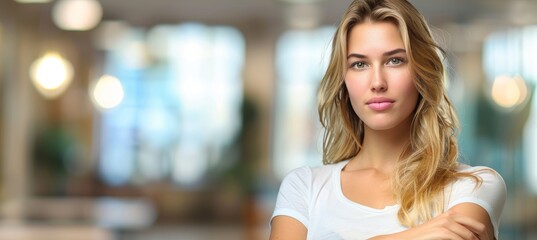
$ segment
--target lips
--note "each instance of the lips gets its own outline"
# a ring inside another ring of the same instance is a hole
[[[370,109],[377,111],[383,111],[388,109],[392,107],[395,101],[395,100],[387,98],[381,97],[375,97],[366,102],[366,103]]]

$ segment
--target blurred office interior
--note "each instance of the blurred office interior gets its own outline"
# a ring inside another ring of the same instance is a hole
[[[287,172],[300,165],[321,165],[321,129],[317,118],[316,91],[326,65],[331,36],[349,1],[342,0],[0,0],[0,240],[46,239],[65,240],[268,239],[270,217],[280,182]],[[449,90],[461,120],[461,161],[468,164],[491,166],[503,176],[508,188],[508,198],[500,229],[500,239],[537,239],[537,100],[533,97],[537,76],[537,0],[411,0],[431,24],[435,36],[447,51]]]

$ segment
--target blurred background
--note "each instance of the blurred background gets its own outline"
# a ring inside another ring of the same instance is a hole
[[[349,1],[345,0],[5,0],[0,1],[0,239],[13,240],[71,240],[268,239],[270,218],[281,179],[290,170],[301,165],[321,165],[321,132],[316,111],[316,90],[326,65],[331,37]],[[537,239],[537,103],[534,97],[537,69],[537,0],[411,0],[431,24],[436,38],[446,50],[450,93],[461,119],[461,161],[469,164],[490,166],[503,175],[508,188],[508,197],[500,231],[500,239]]]

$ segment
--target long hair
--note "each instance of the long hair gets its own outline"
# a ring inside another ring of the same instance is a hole
[[[355,0],[350,5],[343,17],[333,38],[331,56],[327,70],[321,82],[318,98],[318,110],[321,123],[325,129],[323,143],[323,164],[336,163],[356,156],[360,150],[364,135],[363,122],[355,113],[350,102],[348,91],[344,83],[345,74],[347,70],[346,62],[348,34],[354,26],[367,20],[374,22],[391,22],[397,26],[409,58],[409,62],[415,75],[414,83],[419,95],[411,126],[410,140],[399,158],[392,181],[395,197],[400,206],[398,217],[401,224],[411,227],[428,220],[444,211],[444,188],[459,177],[470,177],[480,184],[480,179],[469,173],[457,173],[458,146],[456,136],[458,129],[458,120],[447,94],[444,82],[446,81],[443,62],[445,52],[434,40],[430,30],[422,15],[407,0]]]

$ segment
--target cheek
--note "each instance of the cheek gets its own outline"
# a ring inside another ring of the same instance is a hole
[[[401,89],[404,89],[404,93],[407,97],[408,96],[410,97],[408,98],[413,100],[416,96],[416,100],[417,98],[418,92],[413,82],[408,82],[410,83],[403,85],[405,86],[401,86]]]
[[[406,95],[406,100],[409,107],[410,108],[414,109],[417,105],[418,100],[419,96],[419,91],[418,93],[417,89],[412,81],[410,81],[405,84],[400,86],[401,87],[399,88],[404,90],[401,92],[405,97]]]
[[[360,81],[359,77],[354,74],[346,74],[345,80],[344,82],[346,86],[349,93],[349,96],[352,97],[356,95],[360,95],[359,92],[363,92],[366,87],[364,83],[364,81]]]
[[[347,75],[344,82],[348,93],[348,97],[354,113],[360,117],[361,108],[359,107],[365,100],[362,99],[361,96],[365,96],[365,92],[368,88],[364,85],[363,81],[359,81],[359,80],[356,76],[352,76],[352,74],[347,74]]]
[[[401,90],[401,92],[408,96],[416,96],[418,93],[414,83],[414,75],[410,72],[405,72],[396,76],[395,86],[391,86]]]

